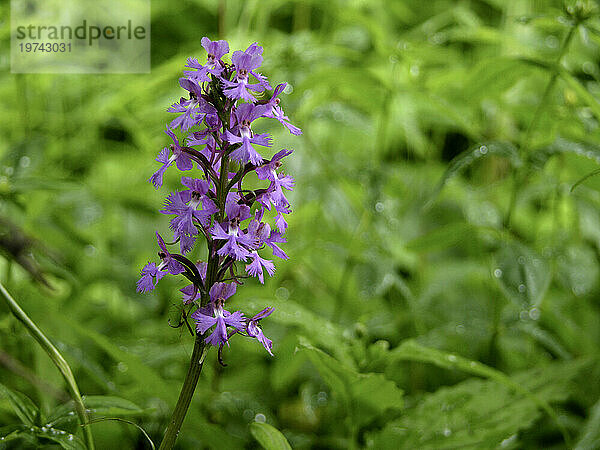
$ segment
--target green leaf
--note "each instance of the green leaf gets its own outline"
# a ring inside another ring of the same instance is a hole
[[[116,417],[104,417],[102,418],[94,419],[89,422],[89,424],[96,423],[104,421],[115,421],[128,424],[133,426],[137,428],[142,434],[146,439],[150,445],[152,450],[155,450],[155,444],[145,430],[139,425],[131,421],[124,419]]]
[[[15,424],[17,425],[12,425],[0,427],[0,439],[3,443],[12,440],[18,439],[29,433],[29,428],[24,425],[20,424]]]
[[[265,450],[287,450],[292,448],[283,434],[273,426],[265,423],[253,422],[250,426],[250,431],[253,436]]]
[[[277,312],[273,317],[274,320],[287,326],[297,326],[303,330],[306,334],[310,335],[313,342],[332,351],[336,358],[341,360],[346,363],[350,363],[351,359],[348,355],[345,347],[336,344],[342,331],[338,325],[330,321],[318,314],[292,300],[280,301],[269,299],[267,303],[274,307]],[[249,301],[247,306],[251,309],[260,310],[267,300],[263,301]]]
[[[477,228],[465,222],[456,222],[436,229],[424,235],[417,237],[406,244],[407,249],[419,252],[438,251],[456,245],[473,238],[476,233]]]
[[[86,450],[86,447],[83,441],[77,436],[62,430],[50,427],[44,427],[38,428],[36,427],[33,432],[38,437],[48,439],[57,443],[64,449],[69,450]]]
[[[558,68],[560,76],[564,79],[569,86],[574,90],[591,109],[598,120],[600,120],[600,104],[596,98],[582,85],[580,81],[563,68],[559,66]]]
[[[151,392],[155,395],[168,401],[178,397],[178,387],[167,383],[151,368],[146,365],[135,355],[123,350],[109,339],[107,337],[64,316],[61,316],[56,319],[61,320],[78,333],[91,339],[97,345],[109,354],[113,358],[117,361],[125,363],[130,369],[131,376],[138,382],[140,387],[146,392]]]
[[[38,407],[25,395],[19,392],[14,391],[2,384],[0,384],[0,395],[1,395],[8,400],[15,413],[24,424],[30,426],[36,425],[40,416],[40,412]]]
[[[423,346],[413,340],[407,340],[389,353],[392,360],[409,360],[430,363],[446,369],[458,369],[475,375],[494,379],[497,381],[508,385],[514,388],[514,383],[505,375],[501,372],[476,361],[470,360],[454,354]]]
[[[141,416],[151,410],[144,410],[128,400],[122,398],[111,396],[87,396],[83,398],[88,414],[118,417],[128,417]],[[48,423],[53,425],[67,421],[74,420],[73,410],[75,411],[74,403],[70,401],[56,408],[50,415],[47,420]]]
[[[600,400],[593,406],[588,420],[581,431],[580,436],[574,449],[577,450],[591,450],[600,448]]]
[[[520,307],[530,307],[539,305],[548,290],[552,277],[552,272],[547,260],[528,247],[515,242],[509,242],[496,252],[494,275],[501,289],[508,299],[512,300]]]
[[[510,161],[514,167],[520,167],[522,164],[518,151],[514,145],[508,142],[499,141],[480,144],[465,151],[456,156],[449,164],[447,169],[437,187],[432,200],[436,197],[449,180],[477,161],[489,156],[494,155],[504,157]]]
[[[458,369],[479,376],[487,378],[512,390],[535,404],[537,408],[547,413],[556,423],[566,441],[568,440],[568,434],[558,419],[557,415],[544,396],[539,396],[529,387],[531,380],[515,380],[501,372],[479,362],[467,359],[457,355],[422,346],[412,339],[404,342],[398,347],[390,352],[391,359],[416,361],[430,363],[448,369]],[[586,362],[576,361],[564,365],[567,373],[568,378],[572,378]]]
[[[32,440],[36,444],[36,438],[41,438],[50,440],[57,443],[63,448],[69,450],[87,450],[84,442],[77,436],[61,429],[48,426],[33,426],[15,425],[0,428],[1,443],[23,438]]]
[[[583,177],[576,181],[573,185],[570,190],[570,192],[573,192],[576,187],[577,187],[588,179],[599,174],[600,174],[600,169],[597,169],[587,174]]]
[[[444,387],[431,394],[427,394],[411,409],[405,410],[401,418],[390,422],[379,432],[370,433],[367,440],[372,442],[371,448],[380,449],[402,449],[425,448],[429,449],[484,448],[493,448],[515,446],[519,449],[518,436],[519,431],[531,428],[541,416],[541,412],[532,398],[523,396],[510,387],[492,380],[470,379],[450,387]],[[545,403],[565,400],[569,394],[571,381],[583,366],[581,362],[552,364],[519,374],[515,378],[515,383],[521,385]],[[458,358],[457,363],[461,367],[466,362],[468,367],[471,363]],[[441,355],[435,355],[436,360]]]
[[[385,378],[382,374],[374,373],[360,374],[352,368],[345,365],[322,351],[312,346],[302,339],[300,344],[311,361],[315,366],[323,379],[329,386],[334,395],[338,395],[341,403],[351,416],[354,426],[359,426],[369,422],[389,409],[400,409],[403,405],[403,391],[397,387],[395,383]]]
[[[600,146],[585,142],[576,142],[560,137],[559,137],[551,144],[533,152],[530,158],[530,164],[533,169],[542,168],[546,163],[550,157],[559,154],[573,154],[587,158],[599,164],[600,164]]]
[[[533,67],[545,67],[544,65],[528,60],[522,58],[506,57],[494,57],[484,59],[478,62],[470,71],[470,75],[467,83],[470,99],[475,100],[482,98],[488,98],[495,95],[499,95],[519,81],[530,76]]]
[[[73,190],[77,188],[77,184],[72,182],[54,179],[51,180],[33,177],[22,178],[18,178],[13,181],[13,188],[16,192],[23,193],[34,190],[53,191]]]

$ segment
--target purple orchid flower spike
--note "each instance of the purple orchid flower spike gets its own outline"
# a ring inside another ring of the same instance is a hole
[[[248,321],[247,327],[246,331],[249,336],[257,339],[264,347],[268,351],[271,356],[273,356],[272,349],[272,341],[265,336],[264,335],[262,330],[259,326],[259,321],[271,315],[275,308],[271,307],[263,310],[256,315]]]
[[[302,133],[301,129],[293,125],[289,122],[289,118],[284,113],[281,107],[279,106],[280,102],[279,96],[284,90],[288,83],[281,83],[276,87],[272,97],[266,104],[269,107],[263,116],[264,117],[272,118],[277,120],[288,129],[291,134],[296,135],[301,135]]]
[[[282,149],[269,160],[264,160],[257,146],[271,147],[271,135],[253,133],[252,124],[261,117],[276,119],[295,136],[303,132],[291,123],[281,107],[280,97],[287,85],[283,83],[277,85],[272,95],[256,98],[257,93],[273,90],[266,77],[257,71],[263,62],[263,47],[256,43],[250,44],[245,50],[232,52],[231,65],[221,59],[230,51],[227,42],[203,37],[201,43],[208,54],[206,62],[202,64],[195,58],[188,58],[179,86],[188,92],[167,110],[176,114],[166,131],[173,143],[160,152],[156,159],[161,166],[148,180],[157,188],[162,186],[165,172],[171,165],[182,171],[197,170],[192,175],[181,179],[183,189],[170,193],[161,212],[170,215],[170,228],[181,249],[181,254],[171,254],[161,236],[157,233],[160,261],[145,264],[136,285],[139,292],[150,292],[164,276],[181,274],[189,281],[179,288],[185,309],[198,306],[192,316],[196,331],[189,329],[195,338],[192,362],[177,405],[188,405],[202,368],[196,357],[204,352],[205,344],[218,346],[218,361],[224,365],[220,354],[235,334],[257,339],[271,356],[273,344],[260,329],[260,321],[273,313],[273,308],[267,308],[249,319],[240,311],[229,313],[224,304],[235,292],[240,277],[254,276],[264,284],[265,272],[272,277],[277,269],[265,253],[284,259],[289,258],[279,245],[286,242],[284,235],[288,227],[285,216],[291,213],[291,205],[284,193],[294,189],[294,179],[280,171],[283,158],[291,154],[291,150]],[[169,423],[164,440],[169,448],[173,446],[186,411],[187,406],[178,409]],[[186,256],[200,240],[205,240],[208,248],[206,262],[192,262]],[[256,173],[250,181],[245,176]],[[179,137],[174,134],[175,129],[182,133]],[[240,261],[244,261],[245,273],[241,267]]]
[[[255,165],[259,165],[263,159],[261,155],[256,151],[252,144],[271,147],[271,137],[267,134],[253,134],[251,128],[251,123],[256,119],[262,116],[265,110],[265,105],[256,106],[248,103],[239,106],[234,114],[237,121],[237,128],[239,134],[235,135],[228,130],[225,133],[227,141],[233,144],[241,144],[241,146],[235,150],[230,155],[232,159],[245,163],[250,162]]]
[[[191,197],[190,204],[198,209],[201,201],[203,211],[201,212],[203,214],[199,220],[203,226],[208,226],[210,216],[211,216],[220,210],[218,208],[208,195],[210,191],[210,186],[208,181],[189,177],[182,177],[181,183],[189,189],[182,192],[189,192]]]
[[[168,167],[172,165],[173,160],[169,159],[169,149],[165,147],[160,152],[155,160],[163,165],[147,180],[151,182],[157,190],[163,183],[163,179],[164,173]]]
[[[201,44],[208,54],[208,65],[215,65],[225,54],[229,53],[229,44],[224,40],[211,41],[208,37],[203,37],[201,40]]]
[[[275,217],[275,223],[276,227],[279,231],[279,232],[283,234],[287,230],[288,224],[284,217],[279,211]]]
[[[218,173],[220,169],[220,158],[218,158],[220,150],[218,147],[219,143],[217,140],[224,141],[224,136],[219,130],[222,125],[218,115],[212,114],[207,114],[204,119],[204,122],[208,127],[200,131],[194,132],[189,135],[187,141],[187,145],[191,147],[202,146],[199,153],[203,154],[210,163],[215,173]]]
[[[257,201],[265,208],[270,211],[273,206],[278,213],[288,214],[292,211],[289,208],[289,202],[281,189],[281,186],[271,183],[270,187],[263,192],[257,197]]]
[[[184,254],[189,253],[193,248],[197,239],[193,236],[185,235],[181,235],[176,237],[179,239],[181,252]]]
[[[254,42],[245,50],[245,54],[246,53],[253,56],[256,55],[262,55],[263,53],[263,47],[257,44],[259,43],[255,42]]]
[[[197,300],[201,300],[201,293],[198,289],[194,284],[192,284],[180,289],[180,293],[181,291],[183,295],[183,303],[187,305]]]
[[[245,319],[242,312],[238,311],[231,313],[224,309],[225,300],[232,296],[236,290],[236,285],[219,282],[214,284],[211,288],[209,293],[211,301],[210,305],[200,308],[191,315],[192,319],[196,322],[196,329],[201,334],[205,334],[207,330],[214,326],[216,327],[211,334],[204,341],[210,345],[219,346],[226,344],[228,345],[227,326],[231,326],[238,331],[245,331]]]

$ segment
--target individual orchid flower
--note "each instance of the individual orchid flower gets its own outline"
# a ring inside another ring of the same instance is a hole
[[[208,53],[206,65],[200,64],[196,58],[188,58],[186,66],[197,70],[191,71],[184,71],[184,74],[189,78],[201,82],[209,82],[210,80],[208,73],[218,77],[223,70],[223,63],[221,59],[223,56],[229,52],[229,46],[227,42],[223,40],[213,41],[206,37],[203,37],[201,41],[202,46]]]
[[[264,105],[268,106],[267,111],[263,114],[263,118],[264,117],[272,118],[277,120],[288,129],[290,133],[294,135],[298,135],[302,134],[301,129],[293,125],[289,121],[289,117],[286,116],[280,106],[280,101],[279,96],[284,90],[288,83],[280,83],[275,89],[271,99]]]
[[[214,326],[214,331],[204,340],[209,344],[215,346],[229,345],[227,331],[227,326],[231,326],[238,331],[245,331],[244,314],[239,311],[232,313],[224,309],[224,302],[235,293],[237,285],[218,282],[213,285],[210,290],[210,304],[194,312],[191,317],[196,323],[196,330],[201,334],[205,334],[207,330]]]
[[[248,321],[246,331],[249,336],[257,339],[263,346],[268,352],[273,357],[272,348],[272,341],[264,336],[263,332],[259,325],[260,320],[265,318],[272,314],[275,308],[271,307],[272,308],[266,308],[261,311]]]
[[[155,161],[162,163],[162,167],[152,175],[149,180],[155,187],[157,190],[163,183],[163,175],[167,168],[171,166],[174,161],[178,169],[182,171],[192,170],[193,166],[193,162],[187,153],[185,153],[180,145],[179,141],[175,134],[167,127],[165,133],[170,136],[173,142],[169,147],[165,147],[159,154]],[[169,156],[169,151],[172,154]]]
[[[260,92],[265,90],[265,84],[266,80],[261,76],[258,83],[250,83],[249,78],[250,74],[255,74],[255,70],[260,67],[263,61],[263,57],[260,53],[254,52],[249,53],[240,51],[234,51],[232,58],[232,62],[235,66],[236,74],[233,81],[226,80],[222,80],[224,88],[224,93],[226,97],[233,100],[242,99],[248,102],[256,102],[256,98],[249,91]]]
[[[252,144],[271,147],[271,137],[267,134],[254,134],[251,129],[252,122],[263,115],[265,108],[264,104],[257,106],[250,104],[242,104],[235,110],[235,117],[237,121],[237,134],[232,133],[228,129],[225,133],[227,141],[232,144],[242,144],[230,154],[231,158],[245,164],[245,163],[250,162],[255,165],[259,165],[263,160],[262,156],[258,153]]]

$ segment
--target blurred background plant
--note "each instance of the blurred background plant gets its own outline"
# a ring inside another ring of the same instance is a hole
[[[165,278],[151,295],[136,295],[135,282],[150,253],[148,242],[168,225],[155,211],[164,194],[145,182],[153,170],[152,158],[167,142],[161,130],[170,117],[165,108],[181,95],[177,82],[185,57],[202,55],[200,37],[226,38],[234,49],[258,41],[265,47],[264,74],[291,83],[281,101],[304,135],[297,140],[276,126],[268,129],[280,146],[296,150],[288,168],[297,180],[286,250],[291,257],[263,287],[249,280],[237,301],[258,311],[265,303],[277,307],[264,330],[275,342],[273,359],[252,343],[237,339],[226,353],[227,369],[208,362],[178,442],[180,448],[254,448],[260,434],[248,424],[263,421],[281,430],[294,448],[598,448],[600,444],[600,286],[600,176],[595,176],[600,160],[600,26],[597,3],[525,0],[405,1],[215,1],[168,2],[152,1],[152,73],[145,75],[45,75],[9,73],[9,5],[1,3],[0,62],[0,215],[1,281],[69,361],[82,394],[92,396],[91,417],[121,417],[139,425],[158,443],[178,394],[193,343],[183,330],[167,326],[179,318],[181,282]],[[77,431],[61,374],[4,305],[0,304],[0,385],[0,426],[25,423],[12,406],[25,403],[45,419],[63,417],[61,430]],[[150,448],[145,436],[127,423],[104,421],[93,424],[97,448]],[[2,445],[11,448],[68,443],[48,440],[39,430]],[[178,178],[166,176],[167,187],[176,188]]]

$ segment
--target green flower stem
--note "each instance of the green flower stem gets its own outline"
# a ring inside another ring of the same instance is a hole
[[[208,348],[205,344],[203,336],[196,335],[194,347],[188,371],[178,400],[159,450],[168,450],[172,449],[178,436],[182,424],[191,402],[202,369],[205,356]]]
[[[88,422],[88,418],[85,406],[74,377],[70,367],[67,362],[57,349],[20,307],[0,282],[0,295],[5,301],[13,314],[25,327],[28,331],[46,352],[57,367],[61,373],[66,382],[68,391],[74,402],[80,425],[82,426],[85,440],[88,450],[94,450],[94,444],[91,428],[87,426]]]
[[[184,419],[188,410],[199,379],[203,364],[208,348],[205,343],[205,339],[201,334],[196,334],[195,341],[189,368],[185,379],[176,405],[159,450],[169,450],[173,448],[177,438]],[[201,300],[201,304],[206,306],[210,301],[209,292],[211,287],[215,283],[219,266],[219,257],[216,253],[216,249],[213,243],[209,241],[208,246],[208,260],[204,294]],[[224,155],[221,164],[219,183],[216,190],[219,210],[218,220],[222,221],[224,217],[225,203],[228,191],[228,158]],[[224,126],[228,126],[228,121],[224,121]]]

